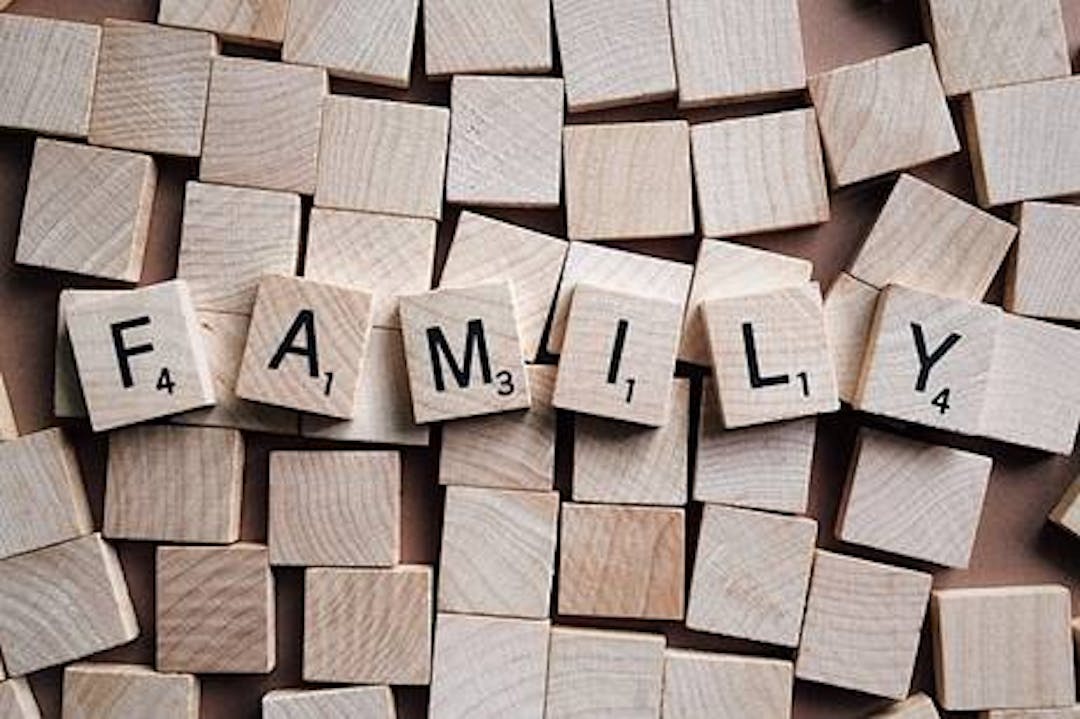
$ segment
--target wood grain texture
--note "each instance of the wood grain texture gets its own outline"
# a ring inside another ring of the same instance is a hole
[[[1075,480],[1070,488],[1051,512],[1050,519],[1060,526],[1080,537],[1080,480]],[[1076,624],[1076,628],[1080,628],[1080,624]]]
[[[397,719],[393,696],[388,686],[368,686],[313,690],[275,690],[263,695],[262,710],[264,719]]]
[[[895,703],[886,709],[872,715],[869,719],[939,719],[939,715],[935,704],[926,694],[918,693],[900,702]]]
[[[425,66],[428,77],[478,73],[548,73],[553,67],[550,1],[546,0],[508,0],[494,4],[479,0],[428,0],[423,4],[425,41]]]
[[[920,45],[811,77],[809,81],[810,96],[817,111],[827,161],[833,184],[840,187],[891,172],[919,165],[957,152],[960,148],[929,45]]]
[[[18,678],[0,682],[0,714],[11,719],[41,719],[40,710],[29,684],[25,679]]]
[[[1069,279],[1080,274],[1080,251],[1074,239],[1080,235],[1080,207],[1034,202],[1022,204],[1019,214],[1020,233],[1017,240],[1016,249],[1009,267],[1006,284],[1005,306],[1008,311],[1029,316],[1073,321],[1080,320],[1080,288]]]
[[[865,349],[869,341],[880,290],[846,273],[841,273],[834,280],[824,298],[823,308],[827,338],[837,379],[838,395],[841,400],[849,404],[853,404],[862,370]]]
[[[1075,705],[1071,707],[1063,707],[1051,709],[1023,709],[993,710],[980,714],[980,719],[1077,719],[1080,715],[1080,705]]]
[[[741,719],[745,717],[768,717],[776,719],[790,719],[792,712],[793,666],[790,661],[672,649],[668,649],[665,658],[663,719]]]
[[[175,674],[159,673],[147,666],[111,663],[79,663],[65,667],[63,675],[63,719],[134,719],[154,717],[158,719],[198,719],[200,695],[199,679],[190,674]]]
[[[87,409],[80,384],[66,319],[68,309],[76,304],[110,296],[120,290],[93,290],[64,288],[60,290],[57,305],[57,336],[54,356],[53,411],[55,418],[87,417]]]
[[[157,20],[158,24],[198,29],[213,32],[225,39],[236,43],[280,45],[284,38],[286,17],[289,0],[160,0]]]
[[[18,427],[11,403],[9,394],[2,374],[0,374],[0,442],[16,439],[19,435]]]

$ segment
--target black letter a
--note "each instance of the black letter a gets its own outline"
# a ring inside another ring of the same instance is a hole
[[[493,382],[483,323],[479,318],[467,321],[467,327],[463,362],[459,366],[440,327],[430,327],[426,330],[435,386],[437,391],[445,391],[446,387],[442,365],[442,358],[445,357],[458,386],[463,389],[469,387],[472,371],[472,364],[474,349],[478,353],[484,385]]]
[[[286,354],[295,354],[307,358],[309,375],[314,378],[319,377],[319,370],[316,335],[313,310],[305,309],[299,312],[285,337],[275,352],[269,364],[269,368],[275,370],[279,368]],[[305,343],[302,347],[294,344],[301,329],[305,331]]]

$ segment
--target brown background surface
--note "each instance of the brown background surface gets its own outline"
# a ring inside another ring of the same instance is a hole
[[[1057,582],[1072,587],[1074,612],[1080,614],[1080,543],[1044,521],[1048,512],[1077,473],[1080,457],[1051,457],[1017,449],[908,431],[912,434],[991,454],[995,466],[970,570],[935,572],[935,587]],[[13,266],[13,259],[33,140],[31,135],[3,131],[0,138],[0,368],[5,375],[22,432],[30,432],[55,423],[51,413],[56,300],[61,287],[109,286],[80,278]],[[916,0],[800,0],[808,69],[812,74],[924,41]],[[277,569],[278,666],[271,675],[203,677],[202,719],[258,717],[260,696],[270,688],[299,686],[302,621],[302,572]],[[826,287],[851,258],[884,201],[892,182],[884,181],[851,187],[832,195],[832,222],[818,228],[745,238],[745,243],[813,259],[818,278]],[[404,451],[403,557],[408,562],[436,563],[442,499],[436,485],[438,434],[430,448]],[[836,549],[833,524],[857,426],[882,422],[847,411],[820,419],[809,513],[820,521],[819,544]],[[197,162],[163,158],[143,284],[171,277],[176,264],[183,182],[197,175]],[[101,655],[101,659],[152,663],[154,655],[153,545],[122,541],[118,545],[143,633],[133,644]],[[273,449],[335,446],[250,434],[243,511],[243,539],[265,542],[267,452]],[[154,20],[157,9],[155,0],[16,0],[8,11],[97,22],[107,17]],[[795,695],[795,719],[842,719],[861,716],[885,703],[879,699],[797,681]],[[674,646],[788,657],[788,651],[688,631],[676,624],[621,622],[555,618],[562,623],[664,631]],[[678,114],[671,102],[572,117],[571,122],[684,117],[697,121],[807,104],[805,97],[778,102]],[[78,423],[69,432],[77,442],[97,526],[101,524],[106,441]],[[333,91],[447,104],[448,85],[427,83],[423,75],[422,31],[416,45],[412,89],[406,93],[336,81]],[[918,169],[915,173],[970,200],[973,196],[968,158],[963,154]],[[60,717],[60,668],[33,675],[31,683],[46,717]],[[693,262],[697,239],[620,243],[627,248]],[[562,212],[491,213],[541,230],[563,235]],[[572,431],[568,417],[559,422],[558,487],[568,496]],[[427,690],[397,690],[399,717],[425,717]],[[933,690],[929,637],[924,633],[914,689]],[[1072,58],[1080,47],[1080,1],[1064,0]],[[456,223],[458,210],[449,207],[439,233],[439,267]],[[852,547],[842,548],[848,553],[933,570]],[[695,537],[700,508],[691,506],[688,537]],[[228,46],[228,54],[253,54],[253,50]],[[988,299],[1000,301],[1000,277]]]

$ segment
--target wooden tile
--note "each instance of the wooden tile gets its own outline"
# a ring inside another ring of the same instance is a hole
[[[992,466],[992,458],[942,446],[933,445],[863,428],[860,432],[848,482],[837,523],[837,537],[843,541],[954,568],[967,568],[974,544]]]
[[[550,621],[544,621],[447,614],[439,614],[437,618],[431,694],[428,716],[432,719],[496,719],[512,716],[516,719],[542,719],[544,715]]]
[[[403,565],[392,569],[308,569],[305,574],[303,677],[306,682],[374,683],[398,685],[425,685],[429,683],[431,668],[433,583],[431,567]]]
[[[1006,285],[1005,306],[1010,312],[1037,317],[1075,321],[1080,320],[1080,287],[1069,280],[1080,273],[1080,251],[1074,239],[1080,235],[1080,207],[1033,202],[1022,204],[1019,215],[1020,232],[1012,262],[1009,267]]]
[[[936,590],[933,594],[932,610],[937,697],[943,708],[950,711],[990,709],[1057,707],[1076,703],[1076,693],[1070,632],[1071,610],[1069,589],[1058,585]]]
[[[428,0],[424,3],[425,61],[426,72],[429,77],[476,73],[548,73],[553,65],[550,3],[546,0],[511,0],[494,4],[479,0]]]
[[[681,620],[684,612],[684,514],[683,509],[595,505],[563,503],[561,528],[558,613],[565,615]]]
[[[238,430],[206,427],[154,426],[147,425],[127,428],[110,434],[107,470],[103,534],[111,539],[218,544],[228,544],[239,540],[245,451],[243,437]]]
[[[813,108],[724,120],[695,125],[691,131],[694,173],[702,231],[707,237],[727,237],[825,223],[830,217],[826,178],[816,117]],[[791,6],[794,0],[781,0]]]
[[[11,719],[41,719],[40,711],[27,679],[12,679],[0,682],[0,714]]]
[[[691,584],[686,623],[690,629],[789,647],[798,646],[817,535],[817,521],[803,517],[788,517],[718,505],[705,505]]]
[[[401,514],[401,468],[398,452],[312,451],[275,451],[270,453],[269,486],[269,547],[271,565],[286,565],[345,567],[379,567],[396,565],[400,558]]]
[[[460,216],[439,283],[441,288],[460,288],[484,282],[509,280],[513,286],[520,334],[525,358],[530,361],[537,357],[543,333],[559,282],[569,244],[563,240],[465,210]]]
[[[393,696],[388,686],[360,686],[317,690],[274,690],[264,695],[262,702],[262,716],[266,719],[316,719],[320,717],[352,717],[356,719],[396,719],[396,713]]]
[[[63,674],[63,719],[128,719],[153,716],[159,719],[199,719],[200,686],[198,679],[190,674],[175,674],[159,673],[146,666],[110,663],[79,663],[66,667]]]
[[[537,492],[469,487],[448,487],[446,497],[442,533],[438,594],[438,611],[542,619],[549,617],[556,548],[559,501],[558,492]]]
[[[398,298],[402,295],[421,293],[431,288],[435,257],[437,224],[433,220],[314,208],[310,216],[304,271],[304,276],[310,279],[366,291],[373,295],[373,327],[400,329]]]
[[[418,424],[529,408],[530,393],[521,350],[512,284],[505,281],[457,289],[442,289],[401,298],[400,307],[407,368],[415,418]]]
[[[195,673],[239,673],[266,674],[275,667],[275,610],[274,583],[265,546],[245,543],[224,547],[158,547],[157,553],[156,598],[157,668],[162,671],[185,671]]]
[[[573,468],[572,490],[574,502],[681,506],[687,503],[689,470],[690,380],[680,378],[671,383],[670,420],[661,428],[644,428],[617,421],[581,415],[574,419]]]
[[[932,700],[924,694],[920,693],[912,696],[905,700],[896,703],[884,710],[874,714],[868,719],[940,719],[937,709]]]
[[[133,283],[140,279],[157,179],[155,161],[147,155],[57,141],[41,138],[35,145],[15,256],[19,264]]]
[[[853,404],[862,369],[865,350],[870,338],[880,290],[842,271],[834,280],[825,296],[823,305],[826,333],[837,379],[838,397],[845,402]]]
[[[840,187],[928,162],[957,152],[960,148],[929,45],[919,45],[856,64],[840,68],[809,78],[809,92],[817,112],[829,170],[834,185]]]
[[[690,136],[688,123],[672,121],[567,126],[563,132],[564,166],[568,235],[571,240],[606,240],[660,238],[693,234],[695,227],[691,194]],[[621,0],[620,5],[631,6],[655,0]],[[556,0],[556,14],[561,3],[586,4],[581,0]],[[615,5],[611,1],[595,5]]]
[[[0,583],[5,589],[0,595],[0,643],[3,647],[5,668],[10,676],[23,676],[44,668],[66,663],[130,642],[140,634],[122,570],[114,549],[94,534],[0,561]]]
[[[54,358],[54,388],[53,411],[56,418],[87,417],[87,410],[78,375],[66,321],[67,310],[78,304],[124,292],[119,290],[91,290],[66,288],[60,290],[57,306],[57,337]]]
[[[309,195],[315,193],[324,98],[330,93],[326,70],[234,57],[220,57],[213,60],[199,180],[203,181],[293,192]]]
[[[1080,480],[1074,480],[1073,484],[1052,511],[1050,517],[1052,521],[1080,537]],[[1076,626],[1080,629],[1080,623]]]
[[[18,438],[19,432],[8,391],[2,374],[0,374],[0,442],[9,441]]]
[[[186,185],[177,277],[187,281],[196,307],[201,310],[250,314],[258,282],[263,274],[295,275],[299,258],[301,223],[300,197],[292,193],[230,187],[190,181]]]
[[[450,203],[474,206],[556,207],[560,204],[562,164],[561,140],[563,124],[563,80],[558,78],[525,78],[470,76],[454,76],[451,90],[451,122],[445,199]]]
[[[77,304],[68,308],[66,318],[81,385],[94,431],[103,431],[214,404],[215,399],[208,363],[187,286],[182,280],[174,280]]]
[[[351,418],[370,331],[372,299],[368,293],[306,279],[267,275],[259,283],[253,314],[235,393],[241,398],[343,419]]]
[[[0,15],[0,54],[5,60],[0,69],[0,93],[5,99],[0,110],[0,126],[63,136],[84,137],[88,134],[93,91],[98,62],[101,28],[96,25],[9,14]],[[31,78],[48,78],[48,82],[27,80]]]
[[[796,678],[900,700],[908,695],[932,580],[931,575],[816,549],[814,567],[801,643],[796,662]]]
[[[325,67],[334,75],[360,81],[402,88],[408,88],[419,0],[290,0],[282,56],[284,62]]]
[[[1080,704],[1069,707],[1064,707],[1048,709],[1025,709],[993,710],[980,714],[981,719],[1077,719],[1080,715]]]
[[[701,307],[708,333],[720,410],[724,426],[730,429],[836,411],[839,407],[835,374],[826,336],[820,287],[814,282],[759,294],[707,300]]]
[[[553,627],[551,633],[548,666],[546,719],[564,719],[589,716],[616,716],[628,719],[660,719],[666,639],[663,635],[560,627]]]
[[[448,108],[382,100],[334,96],[325,101],[319,172],[314,202],[319,206],[425,218],[441,220],[450,115]]]
[[[88,141],[94,144],[160,154],[197,157],[201,154],[211,61],[218,51],[217,39],[209,33],[120,20],[107,19],[104,23],[96,83],[92,104]]]
[[[702,717],[717,719],[742,719],[746,717],[769,717],[777,719],[790,719],[792,711],[793,677],[793,666],[790,661],[672,649],[667,649],[665,661],[663,710],[664,719],[694,719]]]
[[[245,44],[257,44],[280,45],[284,38],[286,17],[289,0],[160,0],[157,22],[161,24],[211,31],[229,41]]]

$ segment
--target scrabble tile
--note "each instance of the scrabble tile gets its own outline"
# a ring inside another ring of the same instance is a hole
[[[157,22],[161,24],[211,31],[229,41],[245,44],[268,45],[280,45],[284,38],[286,17],[289,0],[160,0]]]
[[[333,75],[360,81],[402,88],[408,88],[419,0],[290,0],[288,11],[282,55],[284,62],[326,67]]]
[[[265,276],[259,283],[250,327],[235,393],[241,398],[343,419],[351,418],[370,331],[372,298],[368,293],[306,279],[278,276]]]
[[[68,307],[66,318],[81,385],[94,431],[103,431],[214,404],[214,392],[204,348],[186,284],[181,280],[173,280]]]
[[[564,166],[568,237],[573,240],[606,240],[660,238],[693,234],[695,227],[691,194],[690,136],[688,123],[681,121],[670,121],[568,126],[563,131]],[[622,0],[627,7],[655,0]],[[556,0],[556,14],[560,3],[584,3],[580,0]],[[606,0],[603,5],[614,4]]]
[[[334,96],[325,102],[321,148],[321,154],[315,200],[317,206],[426,218],[441,220],[450,113],[447,108],[382,100]]]
[[[494,4],[478,0],[428,0],[424,3],[425,59],[426,72],[429,77],[476,73],[548,73],[553,67],[550,4],[547,0],[510,0]]]
[[[460,216],[443,268],[439,286],[445,288],[460,288],[484,282],[509,280],[513,286],[524,356],[530,361],[537,356],[547,319],[559,282],[569,244],[563,240],[464,210]]]
[[[1026,200],[1064,196],[1080,193],[1080,149],[1072,142],[1070,133],[1060,131],[1059,119],[1080,111],[1080,78],[1070,77],[974,92],[965,102],[964,116],[979,202],[985,206],[994,206]]]
[[[315,193],[324,98],[330,93],[326,70],[236,57],[220,57],[213,60],[199,179],[203,181],[293,192],[309,195]]]
[[[454,76],[451,89],[451,121],[445,197],[449,203],[476,206],[556,207],[560,204],[562,160],[561,141],[563,122],[563,80],[558,78],[534,78]]]
[[[402,295],[421,293],[431,288],[435,257],[437,224],[433,220],[314,208],[310,216],[304,271],[305,278],[366,291],[373,295],[372,323],[374,327],[399,329],[398,298]]]
[[[18,438],[19,433],[9,394],[2,374],[0,374],[0,442],[9,441]]]
[[[873,714],[869,719],[940,719],[937,709],[932,700],[924,694],[918,693],[900,702],[895,703],[883,711]]]
[[[1025,709],[993,710],[980,714],[981,719],[1077,719],[1080,715],[1080,704],[1069,707],[1064,707],[1049,709]]]
[[[837,524],[837,537],[843,541],[915,559],[955,568],[967,568],[974,544],[992,466],[990,457],[941,446],[933,445],[863,428],[860,432],[851,471]]]
[[[881,175],[919,165],[957,152],[960,148],[929,45],[920,45],[811,77],[809,81],[809,92],[817,113],[828,166],[833,185],[840,187]]]
[[[828,221],[830,214],[827,186],[816,117],[813,108],[697,124],[691,130],[693,163],[702,231],[707,237],[725,237],[818,224]],[[782,0],[793,6],[793,0]]]
[[[130,719],[134,717],[151,716],[161,719],[197,719],[199,713],[200,685],[198,679],[190,674],[159,673],[146,666],[111,663],[79,663],[66,667],[63,674],[63,714],[65,719]]]
[[[1080,288],[1069,280],[1080,273],[1080,250],[1073,239],[1080,236],[1080,207],[1033,202],[1022,204],[1019,216],[1020,230],[1012,263],[1009,267],[1006,285],[1005,306],[1010,312],[1036,317],[1075,321],[1080,320]]]
[[[495,719],[512,716],[516,719],[540,719],[544,717],[550,622],[545,621],[446,614],[439,614],[436,621],[434,658],[429,714],[430,719]]]
[[[968,94],[974,90],[1071,75],[1068,45],[1060,0],[1039,0],[1017,3],[1006,0],[992,0],[973,5],[962,0],[928,0],[925,16],[928,34],[933,44],[943,86],[949,96]]]
[[[11,719],[41,719],[40,710],[27,679],[12,679],[0,682],[0,714]]]
[[[264,695],[262,702],[262,716],[266,719],[316,719],[320,717],[353,717],[357,719],[396,719],[396,714],[393,696],[388,686],[360,686],[317,690],[274,690]]]
[[[542,619],[549,617],[552,582],[554,572],[559,500],[558,492],[538,492],[469,487],[448,487],[446,497],[442,534],[438,591],[438,611]]]
[[[266,674],[275,667],[275,612],[274,583],[265,546],[239,542],[227,547],[158,547],[157,552],[156,601],[157,668],[161,671],[184,671],[194,673],[239,673]]]
[[[157,179],[155,161],[147,155],[43,139],[38,140],[35,145],[14,261],[19,264],[132,283],[138,280],[141,273]]]
[[[582,415],[575,418],[574,427],[572,492],[574,501],[603,503],[681,506],[687,503],[689,472],[690,379],[677,379],[670,385],[671,397],[670,420],[661,428],[644,428],[611,420]]]
[[[209,33],[120,20],[108,19],[104,23],[98,69],[90,119],[89,140],[92,144],[185,157],[197,157],[201,154],[211,62],[218,49],[216,38]]]
[[[258,280],[265,274],[294,275],[299,260],[301,223],[300,197],[293,193],[221,186],[191,181],[186,184],[177,277],[187,281],[196,308],[200,310],[251,314]]]
[[[456,289],[442,289],[401,298],[400,307],[407,368],[415,418],[421,424],[432,422],[530,408],[530,391],[521,352],[512,285],[506,281]]]
[[[117,294],[123,291],[72,289],[66,288],[60,290],[57,306],[57,335],[54,359],[54,393],[53,408],[54,416],[58,418],[87,417],[87,409],[80,384],[66,321],[67,309],[77,304]]]
[[[1075,703],[1076,694],[1070,633],[1071,611],[1069,590],[1064,585],[1028,586],[936,590],[933,594],[932,608],[937,698],[944,709],[951,711],[991,709],[1058,707]]]
[[[931,575],[816,549],[814,566],[801,643],[796,662],[796,678],[899,700],[908,696],[932,579]]]
[[[814,282],[758,294],[708,300],[700,307],[707,327],[723,426],[730,429],[829,412],[839,409],[836,380],[825,332],[820,286]]]
[[[659,719],[661,704],[666,640],[663,635],[560,627],[553,627],[551,631],[548,666],[546,719],[563,719],[587,716],[615,716],[638,719]]]
[[[0,126],[62,136],[85,137],[88,133],[93,92],[98,63],[101,28],[96,25],[9,14],[0,15],[0,54],[5,60],[0,70],[0,93],[5,99],[0,110]],[[48,78],[48,82],[27,82],[28,78]]]
[[[430,567],[405,565],[390,569],[308,569],[305,574],[303,677],[306,682],[374,683],[398,685],[426,685],[430,682],[432,636],[432,572]]]
[[[553,366],[528,365],[527,370],[532,404],[530,408],[522,412],[507,413],[457,420],[443,424],[439,463],[439,480],[441,484],[541,491],[552,489],[555,475],[556,412],[551,403],[557,368]]]
[[[694,719],[700,717],[712,717],[716,719],[741,719],[745,717],[773,717],[777,719],[790,719],[792,711],[793,665],[789,661],[734,655],[716,654],[668,648],[665,659],[663,713],[664,719]]]
[[[0,585],[6,589],[0,594],[0,643],[3,647],[5,668],[10,676],[22,676],[49,667],[70,662],[130,642],[140,634],[122,569],[113,548],[97,534],[87,536],[0,561]]]
[[[803,517],[788,517],[718,505],[705,505],[690,590],[686,624],[690,629],[790,647],[798,646],[817,535],[817,521]]]
[[[676,78],[667,1],[656,0],[554,0],[553,7],[563,74],[566,79],[568,107],[572,113],[664,99],[676,94]]]
[[[271,565],[288,565],[343,567],[379,567],[396,565],[400,558],[401,512],[401,468],[397,452],[311,451],[270,452],[269,487],[269,548]]]
[[[561,528],[558,613],[566,615],[682,620],[684,608],[684,513],[682,509],[645,507],[611,506],[563,503]]]
[[[239,540],[245,451],[243,437],[238,430],[205,427],[156,426],[147,425],[123,429],[109,434],[109,445],[103,533],[107,538],[167,542],[227,544]]]
[[[862,369],[865,349],[870,339],[874,316],[881,290],[845,273],[839,273],[825,295],[823,307],[827,339],[836,375],[839,398],[849,404],[853,403]]]
[[[1051,520],[1076,535],[1080,538],[1080,480],[1075,480],[1070,488],[1053,510],[1050,516]]]

